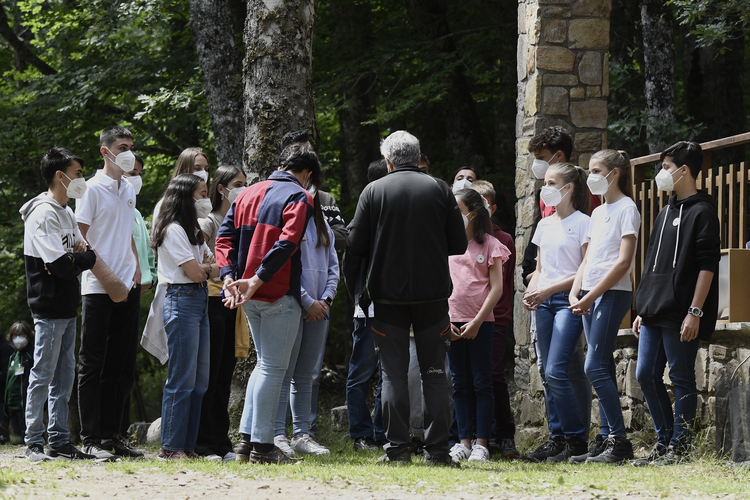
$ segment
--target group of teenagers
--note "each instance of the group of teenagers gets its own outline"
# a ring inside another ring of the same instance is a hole
[[[320,189],[323,172],[309,136],[303,130],[283,136],[275,172],[250,187],[240,167],[220,166],[209,181],[208,157],[197,147],[181,153],[166,192],[155,208],[150,235],[134,202],[142,184],[143,161],[133,153],[133,135],[123,127],[108,127],[99,136],[104,167],[86,182],[81,158],[62,148],[51,148],[41,161],[41,174],[49,189],[22,206],[28,302],[34,321],[33,358],[25,410],[26,455],[31,461],[59,458],[111,460],[119,456],[144,456],[121,435],[123,414],[134,376],[141,291],[157,285],[140,345],[168,366],[162,404],[160,459],[207,458],[265,463],[290,463],[299,455],[330,453],[315,439],[316,381],[322,365],[331,305],[336,296],[340,274],[337,250],[348,246],[344,264],[347,287],[357,306],[347,397],[354,450],[385,444],[385,461],[405,461],[415,450],[394,410],[405,402],[423,407],[427,450],[437,465],[490,460],[490,440],[498,440],[504,458],[518,457],[503,362],[513,289],[513,239],[492,224],[495,190],[468,166],[457,170],[450,186],[426,173],[416,138],[401,130],[381,143],[386,168],[369,185],[398,186],[399,196],[410,197],[410,187],[379,180],[402,170],[430,189],[449,193],[446,228],[450,326],[438,335],[442,348],[428,347],[415,322],[411,341],[416,344],[416,391],[400,385],[401,354],[380,338],[378,315],[397,314],[398,305],[378,299],[372,269],[415,259],[431,260],[430,248],[407,248],[394,241],[386,252],[364,245],[362,199],[349,234],[331,196]],[[641,218],[631,196],[630,160],[625,153],[606,149],[591,156],[588,172],[569,163],[573,142],[564,130],[556,126],[533,138],[528,149],[536,156],[532,171],[542,181],[541,214],[532,242],[537,250],[522,304],[530,311],[549,422],[550,440],[528,455],[533,460],[615,463],[633,459],[619,403],[613,357],[615,337],[633,298],[630,276]],[[660,190],[675,192],[656,220],[636,301],[635,334],[639,336],[638,377],[657,431],[658,443],[652,454],[636,463],[677,463],[687,453],[697,400],[693,367],[700,340],[713,332],[718,299],[719,236],[715,202],[694,184],[703,160],[699,145],[682,141],[663,152],[656,183]],[[247,386],[236,448],[229,438],[229,389],[236,358],[247,356],[250,334],[258,357]],[[77,307],[83,296],[78,392],[82,451],[70,444],[67,409],[75,374],[74,353]],[[364,389],[378,361],[382,370],[384,404],[376,399],[375,422],[371,422]],[[443,457],[443,437],[435,444],[436,420],[455,419],[450,452]],[[588,447],[592,384],[599,399],[601,432]],[[661,378],[667,363],[675,390],[675,412]],[[396,273],[387,277],[397,293],[414,287]],[[434,407],[434,391],[452,395],[453,407]],[[575,387],[573,371],[585,371],[587,388]],[[48,401],[48,448],[44,451],[44,401]],[[432,305],[408,305],[429,314]],[[581,330],[588,346],[583,365]],[[372,294],[375,304],[374,311],[362,297]],[[66,204],[76,198],[75,214]],[[291,439],[286,435],[291,410]]]

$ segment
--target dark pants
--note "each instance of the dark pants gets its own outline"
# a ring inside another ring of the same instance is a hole
[[[208,296],[208,311],[210,330],[210,366],[208,387],[207,391],[203,397],[200,421],[196,446],[196,452],[201,455],[207,455],[216,454],[222,457],[233,450],[231,441],[228,436],[230,422],[228,411],[231,383],[236,361],[235,354],[235,329],[237,309],[229,309],[223,305],[221,297]]]
[[[369,437],[377,441],[381,441],[385,439],[383,428],[380,395],[382,382],[371,329],[373,320],[365,318],[354,318],[353,344],[346,387],[346,395],[350,437],[354,440],[364,437]],[[376,372],[378,373],[378,391],[372,418],[367,403],[367,395],[370,389],[370,381]]]
[[[114,303],[107,294],[92,294],[83,296],[81,341],[79,353],[78,399],[82,441],[84,445],[99,444],[102,439],[109,439],[118,434],[122,422],[125,404],[134,382],[140,306],[140,284],[129,292],[126,302]]]
[[[492,377],[494,397],[495,435],[498,441],[505,439],[513,439],[515,434],[515,426],[510,403],[510,397],[507,384],[504,363],[506,348],[507,325],[503,325],[495,324],[494,340],[492,351]]]
[[[405,305],[375,304],[375,318],[372,330],[382,369],[382,405],[385,433],[389,443],[385,448],[389,456],[396,456],[411,447],[409,428],[410,405],[408,388],[409,344],[409,329],[413,327],[417,354],[421,374],[425,408],[424,417],[426,452],[431,457],[445,457],[449,451],[448,442],[451,421],[450,408],[450,389],[445,371],[445,357],[450,344],[450,325],[447,300],[429,303]]]

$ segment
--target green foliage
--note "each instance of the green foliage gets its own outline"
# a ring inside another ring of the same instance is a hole
[[[714,46],[718,47],[721,54],[727,50],[724,45],[729,40],[743,37],[750,33],[750,3],[746,0],[669,0],[667,4],[677,7],[677,19],[682,25],[691,26],[690,34],[696,38],[697,47],[707,47]]]

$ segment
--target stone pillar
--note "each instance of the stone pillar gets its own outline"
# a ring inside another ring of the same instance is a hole
[[[515,281],[514,331],[516,344],[516,381],[520,388],[516,408],[529,408],[529,397],[540,403],[538,391],[531,387],[528,370],[536,371],[535,358],[529,335],[529,315],[520,302],[526,287],[521,278],[521,264],[533,225],[539,214],[538,192],[542,182],[534,178],[531,169],[533,157],[527,150],[530,138],[549,126],[560,125],[570,132],[574,139],[574,150],[571,161],[587,168],[591,154],[606,146],[607,98],[609,91],[608,57],[611,0],[518,0],[518,26],[517,65],[518,87],[516,128],[516,166],[515,185],[518,201],[516,207],[516,235],[517,263]],[[533,424],[534,417],[520,412],[517,424]]]

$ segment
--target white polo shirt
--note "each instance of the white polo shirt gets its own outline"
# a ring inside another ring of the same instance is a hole
[[[118,189],[118,182],[105,174],[103,170],[98,170],[94,176],[87,181],[87,189],[83,197],[76,201],[76,217],[79,223],[89,225],[87,240],[113,272],[120,278],[129,289],[133,286],[133,279],[136,269],[136,260],[132,250],[132,230],[135,206],[135,191],[131,184],[122,180]],[[107,293],[92,271],[84,271],[82,275],[82,295]]]

